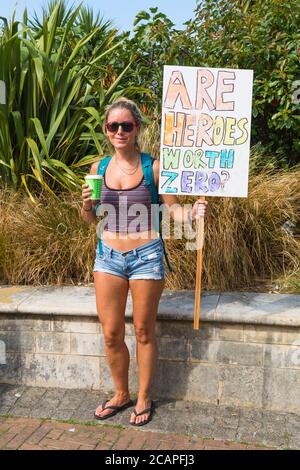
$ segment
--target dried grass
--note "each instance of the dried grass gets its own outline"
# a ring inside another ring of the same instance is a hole
[[[0,279],[2,283],[17,284],[33,284],[37,285],[54,284],[69,284],[88,283],[92,281],[91,265],[93,260],[96,242],[96,236],[94,228],[83,223],[80,217],[80,201],[77,195],[64,194],[61,202],[49,195],[40,197],[37,205],[33,204],[28,197],[20,192],[14,193],[5,188],[1,192],[0,215]]]
[[[300,167],[286,171],[274,171],[271,165],[266,165],[258,171],[256,163],[260,162],[260,152],[254,147],[251,157],[251,168],[248,198],[209,198],[211,213],[210,220],[205,223],[205,237],[203,267],[203,289],[211,290],[258,289],[274,289],[283,292],[300,292]],[[95,226],[88,226],[80,219],[80,194],[66,194],[61,196],[61,202],[44,195],[40,195],[39,202],[36,206],[21,192],[14,193],[4,187],[1,191],[0,210],[0,283],[5,284],[32,284],[36,285],[59,284],[86,284],[93,282],[92,268],[96,244]],[[170,289],[193,289],[195,284],[196,260],[196,251],[186,250],[186,239],[171,239],[165,241],[174,273],[168,274],[166,287]],[[195,201],[195,197],[180,197],[181,203],[190,203]],[[155,145],[157,153],[157,143],[149,133],[149,142],[155,142],[150,150],[155,154]]]

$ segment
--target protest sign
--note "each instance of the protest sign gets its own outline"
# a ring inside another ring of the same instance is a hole
[[[253,70],[224,69],[176,66],[164,66],[164,75],[162,109],[161,140],[159,189],[160,194],[194,195],[231,197],[247,197],[250,141],[252,91]]]
[[[209,196],[230,197],[247,197],[249,165],[253,70],[176,66],[164,66],[161,135],[159,194],[196,195],[202,200]],[[200,218],[197,222],[197,262],[194,319],[194,328],[199,329],[202,259],[202,251],[204,236],[204,220]]]

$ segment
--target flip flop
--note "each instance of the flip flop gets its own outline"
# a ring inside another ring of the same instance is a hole
[[[149,415],[147,419],[139,423],[130,423],[131,425],[136,426],[141,426],[145,425],[151,421],[153,415],[154,409],[154,403],[152,400],[151,403],[150,407],[149,407],[138,413],[137,412],[135,408],[134,407],[133,413],[134,413],[136,417],[144,414],[149,413]]]
[[[101,412],[105,410],[106,409],[110,409],[114,411],[103,416],[101,416],[97,415],[95,411],[94,416],[94,417],[99,420],[104,420],[109,418],[126,409],[131,406],[133,406],[133,401],[131,400],[123,405],[121,406],[114,406],[112,405],[106,406],[106,403],[110,400],[107,400],[102,403],[102,408]]]

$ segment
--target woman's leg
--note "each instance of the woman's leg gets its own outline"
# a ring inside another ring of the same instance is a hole
[[[128,402],[130,398],[128,386],[129,354],[128,349],[124,341],[125,335],[125,311],[129,285],[128,280],[118,276],[100,272],[94,272],[94,281],[96,293],[97,312],[102,326],[105,342],[105,349],[107,358],[115,385],[115,396],[106,404],[120,406]],[[97,416],[102,416],[111,413],[111,409],[105,410],[101,413],[102,408],[100,404],[96,411]]]
[[[157,358],[157,344],[155,330],[156,319],[159,301],[164,288],[165,280],[129,280],[129,284],[132,296],[133,308],[133,319],[135,328],[137,344],[137,361],[139,376],[139,392],[136,407],[137,413],[150,406],[151,401],[150,396],[150,388],[155,370]],[[148,418],[149,412],[137,417],[132,413],[130,420],[131,423],[140,423]]]

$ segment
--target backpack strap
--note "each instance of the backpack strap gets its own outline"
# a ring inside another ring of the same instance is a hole
[[[151,203],[154,204],[159,204],[159,195],[156,188],[154,177],[153,168],[153,164],[154,160],[151,156],[151,155],[144,153],[141,154],[142,168],[146,184],[150,192],[151,196]]]
[[[111,156],[107,156],[100,160],[98,167],[98,172],[97,170],[98,175],[104,176],[104,174],[109,163],[112,157]]]
[[[112,157],[111,156],[107,156],[100,160],[97,171],[97,174],[103,177],[107,168],[108,165]],[[102,244],[101,237],[99,237],[98,240],[98,251],[101,256],[102,253]],[[98,202],[95,207],[96,212],[97,214],[97,210],[101,204],[101,202]]]
[[[154,208],[154,229],[159,232],[160,237],[162,242],[164,255],[169,271],[173,273],[173,269],[169,261],[164,242],[162,235],[162,214],[160,210],[159,212],[160,197],[155,184],[153,169],[153,164],[154,160],[150,154],[142,153],[141,156],[143,174],[145,179],[146,184],[150,192],[151,196],[151,204],[156,205],[151,207]]]
[[[99,161],[97,172],[97,174],[103,177],[107,168],[108,165],[112,157],[111,156],[107,156],[105,157]],[[96,205],[96,212],[101,203],[99,201]]]

